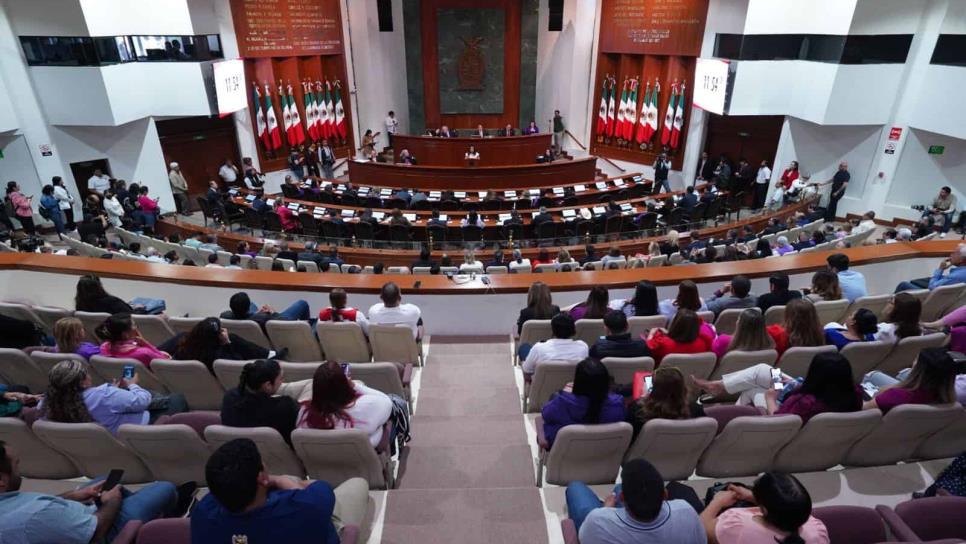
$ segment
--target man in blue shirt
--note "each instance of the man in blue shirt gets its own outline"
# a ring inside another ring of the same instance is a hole
[[[850,260],[846,254],[837,253],[827,257],[827,262],[829,270],[837,274],[841,290],[843,295],[850,303],[855,301],[856,299],[867,295],[866,281],[863,275],[859,272],[849,269]]]
[[[167,514],[177,514],[178,494],[174,485],[168,482],[156,482],[148,485],[133,494],[119,485],[107,491],[101,491],[103,481],[58,496],[19,491],[22,483],[19,471],[19,457],[0,440],[0,542],[7,544],[81,544],[113,540],[128,521],[137,520],[147,522]]]
[[[359,525],[364,518],[368,504],[368,486],[364,479],[354,478],[346,481],[335,491],[324,481],[297,481],[285,477],[269,475],[265,470],[257,446],[249,439],[235,439],[219,447],[208,460],[205,471],[210,493],[200,501],[190,517],[192,542],[226,543],[231,542],[305,544],[336,544],[340,542],[339,531],[346,525]]]
[[[895,289],[896,293],[907,290],[927,288],[931,290],[942,286],[966,283],[966,244],[960,244],[951,254],[949,258],[941,263],[930,278],[923,278],[910,281],[903,281]]]

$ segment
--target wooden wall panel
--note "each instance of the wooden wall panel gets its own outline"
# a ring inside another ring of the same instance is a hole
[[[340,0],[229,0],[240,54],[244,58],[300,55],[341,54],[343,47]]]
[[[645,55],[699,56],[706,20],[709,0],[603,0],[601,14],[600,50],[606,52]]]

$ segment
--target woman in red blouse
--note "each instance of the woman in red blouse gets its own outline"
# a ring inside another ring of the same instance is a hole
[[[279,217],[283,230],[287,232],[293,232],[297,230],[299,225],[299,221],[294,212],[287,207],[282,198],[277,198],[274,204],[275,212]]]
[[[769,325],[766,330],[775,342],[775,348],[780,357],[789,347],[815,347],[825,345],[824,332],[820,323],[813,303],[806,299],[792,299],[786,304],[783,324]]]
[[[655,361],[655,366],[659,365],[666,355],[674,353],[687,354],[709,352],[715,337],[713,330],[691,309],[679,308],[666,331],[662,328],[652,329],[647,340],[648,346]]]
[[[781,177],[781,182],[784,186],[786,191],[790,189],[794,181],[796,181],[799,177],[799,166],[797,161],[792,161],[784,171]]]

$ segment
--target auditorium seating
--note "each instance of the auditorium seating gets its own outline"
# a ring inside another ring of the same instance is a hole
[[[904,542],[917,542],[950,538],[950,542],[960,542],[966,538],[966,519],[962,516],[966,503],[966,497],[938,496],[908,501],[898,505],[893,509],[880,505],[876,509],[883,518],[893,534]]]

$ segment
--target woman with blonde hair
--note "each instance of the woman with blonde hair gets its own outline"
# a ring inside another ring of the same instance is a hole
[[[806,298],[813,302],[842,300],[842,292],[839,283],[838,274],[827,270],[820,270],[813,275],[811,283],[811,287],[803,290]]]
[[[734,335],[723,334],[716,337],[712,345],[712,350],[719,359],[732,350],[742,351],[757,351],[775,348],[776,342],[769,334],[765,326],[765,320],[762,312],[756,309],[745,309],[739,316],[737,323],[736,330]]]
[[[543,282],[538,281],[531,284],[527,297],[527,306],[520,311],[517,324],[517,334],[519,335],[522,330],[523,323],[531,319],[548,320],[560,313],[559,307],[552,303],[552,298],[550,288]]]
[[[68,354],[76,354],[88,359],[92,356],[100,354],[100,347],[86,340],[86,333],[82,323],[79,319],[71,317],[66,317],[58,320],[55,324],[53,330],[56,346],[50,350],[54,352]]]
[[[767,331],[775,342],[775,347],[780,357],[789,347],[815,347],[825,345],[825,336],[814,305],[810,301],[803,299],[793,299],[786,304],[783,324],[768,325]]]
[[[689,402],[689,390],[683,374],[677,367],[660,367],[653,374],[652,389],[632,404],[628,412],[629,420],[633,427],[635,437],[647,422],[653,419],[666,419],[678,420],[702,417],[706,414],[700,404]]]
[[[478,269],[483,270],[483,263],[476,258],[475,251],[471,249],[467,249],[464,253],[464,262],[460,266],[460,271],[462,272],[469,268]]]

